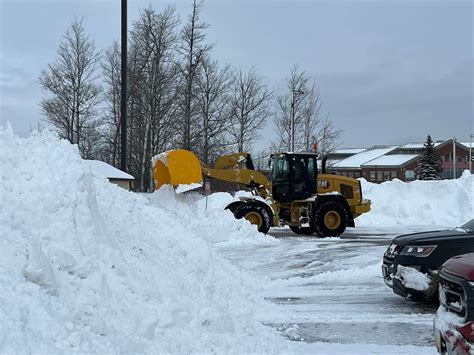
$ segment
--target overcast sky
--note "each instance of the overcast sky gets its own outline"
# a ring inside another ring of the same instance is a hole
[[[362,147],[374,144],[391,144],[422,141],[429,132],[435,139],[454,137],[467,142],[473,130],[473,3],[469,1],[319,1],[207,0],[204,7],[203,18],[210,26],[207,31],[209,41],[214,43],[213,57],[223,64],[228,63],[245,69],[255,66],[272,88],[284,90],[286,77],[295,63],[316,78],[323,101],[323,113],[328,113],[336,127],[343,129],[342,147]],[[0,125],[10,121],[15,131],[25,136],[41,117],[39,104],[42,94],[37,78],[47,63],[54,60],[59,41],[75,16],[83,17],[86,30],[100,50],[107,48],[113,40],[120,40],[120,0],[0,0]],[[129,1],[129,24],[138,17],[140,9],[150,4],[157,9],[173,3],[181,18],[185,20],[192,1]],[[268,121],[255,148],[261,149],[277,136]]]

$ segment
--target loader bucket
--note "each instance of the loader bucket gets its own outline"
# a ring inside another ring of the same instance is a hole
[[[157,189],[166,184],[172,185],[178,193],[187,191],[191,189],[197,188],[202,186],[202,172],[200,163],[197,157],[192,152],[185,150],[171,150],[156,156],[153,160],[154,164],[153,171],[153,175]]]

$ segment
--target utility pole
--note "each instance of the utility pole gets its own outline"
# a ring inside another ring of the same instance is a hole
[[[474,136],[474,134],[470,134],[470,138],[469,155],[469,170],[471,174],[472,172],[472,144],[473,144],[472,140]]]
[[[121,0],[121,171],[127,171],[127,163],[126,159],[127,155],[127,0]]]
[[[295,126],[295,100],[297,96],[304,95],[304,92],[300,90],[294,91],[293,89],[292,94],[291,108],[290,117],[290,147],[289,151],[294,152],[295,146],[294,146]]]

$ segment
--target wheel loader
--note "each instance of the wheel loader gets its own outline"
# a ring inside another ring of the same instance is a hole
[[[214,179],[245,185],[252,193],[251,197],[242,198],[229,204],[226,209],[231,211],[237,219],[244,218],[256,225],[260,232],[267,233],[271,227],[288,226],[296,234],[310,235],[315,234],[321,237],[340,236],[347,227],[354,227],[355,218],[370,210],[370,200],[363,199],[360,182],[355,179],[325,173],[325,159],[322,160],[321,173],[318,173],[318,153],[275,153],[270,156],[271,179],[255,169],[249,153],[239,153],[223,156],[217,159],[213,167],[203,164],[192,152],[185,150],[172,150],[153,157],[153,175],[157,189],[166,184],[170,184],[180,193],[203,186],[203,178]]]

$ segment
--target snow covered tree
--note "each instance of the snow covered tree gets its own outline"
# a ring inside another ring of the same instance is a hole
[[[420,157],[418,161],[417,175],[419,180],[439,180],[441,177],[442,168],[441,167],[441,161],[439,157],[436,153],[434,148],[434,144],[430,135],[428,135],[426,140],[424,144],[424,150]]]

